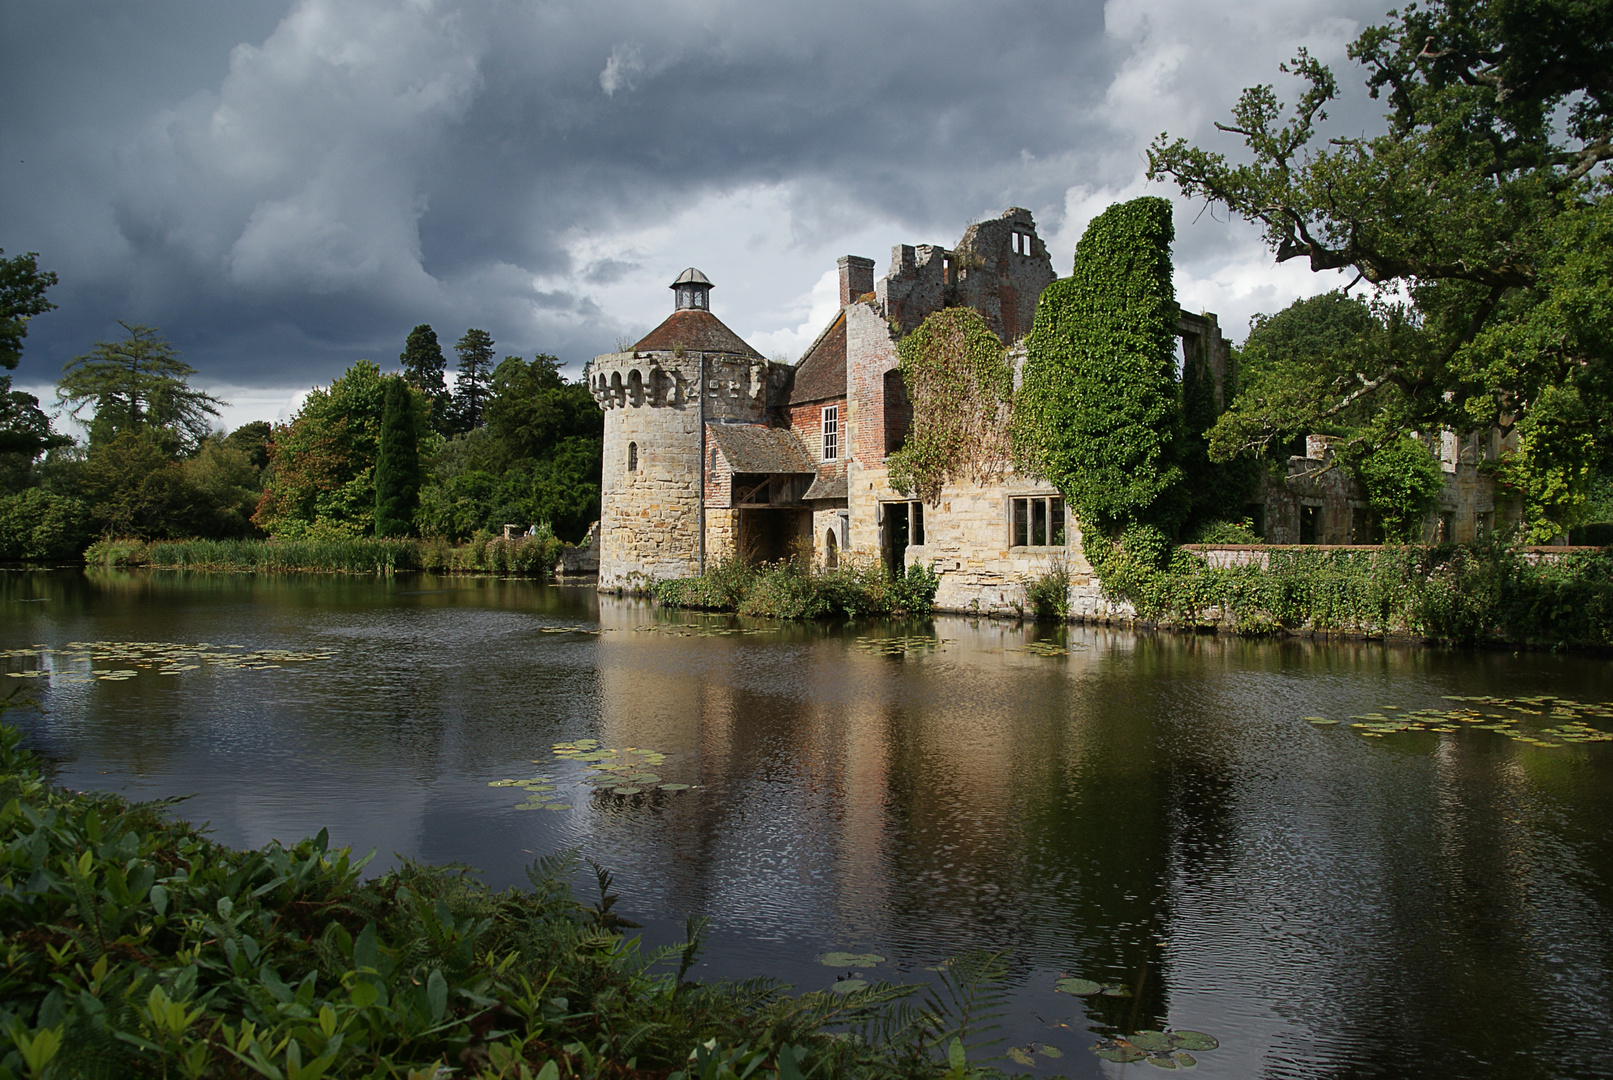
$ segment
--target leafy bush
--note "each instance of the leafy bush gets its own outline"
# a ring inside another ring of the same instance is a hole
[[[82,552],[90,538],[88,509],[79,499],[49,493],[37,487],[16,494],[0,496],[0,560],[50,560],[74,558]]]
[[[959,958],[917,1008],[896,1004],[914,988],[884,986],[790,997],[771,979],[703,985],[685,978],[697,956],[702,923],[691,919],[684,943],[646,954],[624,934],[609,873],[595,866],[596,902],[582,903],[570,891],[575,852],[540,860],[528,871],[532,889],[493,892],[459,868],[410,864],[363,881],[364,860],[330,848],[326,835],[240,852],[214,843],[187,824],[165,820],[162,804],[130,804],[115,796],[50,788],[12,727],[0,727],[0,1069],[0,1076],[59,1080],[87,1076],[335,1078],[461,1075],[491,1080],[738,1080],[920,1080],[970,1076],[963,1046],[1002,1008],[1001,967],[993,958]]]
[[[1132,604],[1142,618],[1174,625],[1218,624],[1243,634],[1281,630],[1408,635],[1455,643],[1490,643],[1613,647],[1613,551],[1572,552],[1546,559],[1504,544],[1385,547],[1374,550],[1321,550],[1313,548],[1272,548],[1262,552],[1266,565],[1213,566],[1187,549],[1165,550],[1127,533],[1133,544],[1114,544],[1093,562],[1108,598]]]
[[[833,569],[816,568],[807,557],[752,566],[736,559],[716,562],[703,577],[662,581],[651,587],[652,597],[667,606],[738,612],[747,615],[787,619],[875,616],[921,616],[931,613],[940,578],[931,568],[914,565],[902,577],[893,577],[882,561],[846,557]]]
[[[1064,559],[1057,557],[1051,560],[1047,570],[1041,575],[1025,580],[1026,602],[1036,620],[1063,622],[1068,621],[1070,605],[1069,600],[1071,577],[1067,564]]]
[[[340,536],[292,541],[216,540],[159,541],[148,544],[132,540],[100,540],[85,553],[87,564],[107,566],[150,566],[165,569],[334,572],[386,574],[411,571],[452,572],[487,572],[547,577],[559,560],[562,543],[544,526],[535,535],[504,540],[501,536],[477,535],[469,544],[454,546],[441,539],[414,540]]]

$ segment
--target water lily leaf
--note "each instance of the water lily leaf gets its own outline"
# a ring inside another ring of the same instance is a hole
[[[1127,998],[1132,997],[1132,993],[1131,989],[1123,984],[1115,983],[1105,985],[1102,992],[1103,996],[1117,998]]]
[[[676,783],[664,783],[659,785],[659,789],[663,791],[670,791],[674,792],[679,791],[688,790],[691,785]]]
[[[837,980],[830,988],[833,993],[844,994],[863,989],[868,985],[866,981],[855,978]]]
[[[1170,1041],[1175,1048],[1202,1052],[1216,1049],[1220,1046],[1217,1039],[1205,1033],[1188,1030],[1177,1030],[1169,1033]]]
[[[1019,1047],[1010,1047],[1006,1052],[1006,1056],[1015,1063],[1023,1066],[1030,1067],[1034,1065],[1034,1060],[1031,1055],[1026,1050]]]
[[[1139,1048],[1151,1053],[1159,1053],[1171,1051],[1177,1048],[1170,1036],[1163,1032],[1151,1030],[1144,1030],[1128,1036],[1128,1041]]]
[[[1092,1052],[1097,1056],[1105,1060],[1122,1064],[1135,1062],[1141,1060],[1147,1056],[1144,1052],[1120,1040],[1107,1043],[1100,1043],[1091,1048]]]
[[[643,790],[642,788],[630,785],[624,785],[615,787],[611,789],[612,793],[621,796],[628,796],[640,794]]]
[[[659,783],[661,779],[658,775],[651,773],[635,773],[628,778],[631,783],[638,784],[647,784],[651,785]]]
[[[1046,1057],[1054,1059],[1062,1058],[1064,1056],[1062,1050],[1055,1046],[1043,1043],[1034,1045],[1036,1052]]]
[[[1313,724],[1318,726],[1339,724],[1339,720],[1322,717],[1305,717],[1304,719]]]
[[[1163,1069],[1173,1070],[1177,1068],[1174,1058],[1169,1056],[1149,1056],[1147,1059],[1150,1064]]]
[[[1094,981],[1082,978],[1060,978],[1054,986],[1057,991],[1078,996],[1091,996],[1101,994],[1104,989],[1103,985]]]
[[[830,952],[823,955],[820,959],[820,963],[830,967],[855,969],[875,966],[884,962],[885,958],[881,955],[869,953]]]
[[[1196,1067],[1197,1063],[1196,1059],[1189,1054],[1183,1053],[1177,1053],[1174,1058],[1179,1068],[1186,1069],[1191,1069]]]

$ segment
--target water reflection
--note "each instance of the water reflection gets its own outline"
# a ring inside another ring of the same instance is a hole
[[[625,908],[665,939],[688,912],[710,915],[716,930],[707,973],[773,972],[803,987],[827,986],[836,974],[815,961],[830,948],[887,956],[869,977],[927,978],[923,968],[969,948],[1006,951],[1013,994],[1008,1039],[1060,1045],[1064,1075],[1100,1075],[1089,1035],[1168,1025],[1212,1032],[1223,1047],[1198,1056],[1206,1076],[1589,1076],[1609,1073],[1612,1009],[1613,758],[1607,744],[1538,749],[1478,730],[1365,740],[1346,727],[1314,728],[1301,717],[1441,705],[1444,694],[1548,692],[1593,701],[1611,697],[1605,659],[1019,628],[953,618],[909,627],[790,627],[659,613],[640,603],[518,581],[221,575],[0,573],[0,648],[131,639],[332,651],[332,660],[271,671],[201,670],[115,682],[28,681],[46,712],[26,720],[29,737],[69,785],[113,787],[139,797],[193,793],[184,810],[231,844],[331,830],[338,842],[401,856],[471,863],[496,884],[519,882],[533,856],[575,843],[616,872]],[[585,737],[667,753],[664,777],[699,789],[626,798],[588,792],[581,763],[554,760],[552,743]],[[557,775],[576,809],[564,814],[525,814],[491,779]],[[1077,999],[1051,992],[1060,973],[1137,987],[1136,997]],[[945,645],[890,655],[858,644],[860,635],[938,636]],[[10,672],[60,663],[49,651],[8,658]],[[1063,647],[1065,656],[1022,651],[1038,639]],[[598,634],[544,632],[583,623]]]

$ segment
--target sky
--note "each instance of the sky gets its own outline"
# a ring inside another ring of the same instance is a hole
[[[1374,132],[1382,122],[1345,47],[1366,25],[1382,19],[1388,0],[989,0],[862,3],[689,0],[673,3],[546,0],[8,0],[0,9],[0,91],[9,108],[0,137],[0,245],[8,256],[31,250],[59,276],[54,311],[33,320],[15,383],[50,404],[61,365],[132,324],[156,325],[198,373],[192,381],[230,402],[221,424],[290,419],[304,393],[364,357],[392,370],[410,328],[430,322],[447,352],[468,326],[488,330],[500,355],[556,354],[574,379],[590,357],[636,340],[671,312],[673,277],[694,265],[714,281],[713,312],[765,355],[796,360],[837,305],[836,258],[864,254],[885,274],[894,243],[954,244],[969,223],[1026,206],[1064,274],[1087,221],[1115,201],[1152,193],[1176,202],[1177,297],[1186,309],[1216,311],[1228,336],[1241,341],[1251,316],[1346,283],[1296,262],[1277,267],[1255,228],[1144,178],[1147,145],[1163,131],[1237,157],[1241,140],[1215,131],[1245,86],[1271,82],[1286,102],[1299,90],[1277,67],[1301,45],[1337,71],[1346,94],[1333,108],[1328,134]]]

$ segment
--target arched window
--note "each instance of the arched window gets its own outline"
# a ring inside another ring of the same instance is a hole
[[[835,569],[838,564],[838,546],[835,531],[831,528],[825,533],[824,563],[826,568]]]
[[[627,469],[629,473],[634,473],[638,471],[638,450],[636,442],[630,442],[628,448]]]

